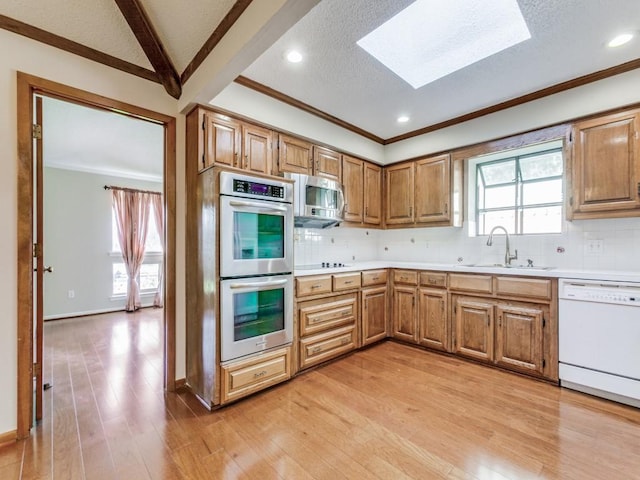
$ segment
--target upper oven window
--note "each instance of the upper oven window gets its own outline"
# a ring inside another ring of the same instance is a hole
[[[233,256],[237,260],[283,258],[285,253],[285,219],[282,215],[248,212],[241,212],[235,211],[233,218],[234,239]]]

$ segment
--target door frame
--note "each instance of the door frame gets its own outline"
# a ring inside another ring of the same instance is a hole
[[[176,118],[123,102],[21,72],[17,72],[17,126],[18,148],[17,183],[17,377],[17,439],[29,437],[32,424],[33,394],[33,305],[34,290],[33,279],[33,220],[34,180],[32,127],[34,123],[33,112],[33,98],[36,93],[89,107],[110,111],[161,124],[164,128],[164,163],[163,170],[165,222],[164,282],[164,386],[167,391],[175,391],[176,269]]]

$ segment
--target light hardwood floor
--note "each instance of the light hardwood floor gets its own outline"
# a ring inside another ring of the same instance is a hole
[[[54,384],[45,394],[45,418],[28,440],[0,448],[0,479],[316,479],[420,479],[443,478],[491,480],[518,479],[640,479],[640,410],[588,396],[457,359],[387,342],[354,354],[211,414],[186,394],[164,394],[162,390],[161,311],[146,310],[133,314],[112,314],[46,324],[45,381]]]

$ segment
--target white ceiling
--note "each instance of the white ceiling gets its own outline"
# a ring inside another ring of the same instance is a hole
[[[164,140],[164,129],[161,125],[115,113],[82,106],[46,97],[43,100],[43,157],[45,166],[151,181],[162,181],[163,176]]]
[[[585,75],[640,58],[640,38],[614,50],[606,48],[606,43],[616,34],[626,30],[640,33],[640,5],[637,0],[521,0],[517,1],[533,38],[415,90],[359,47],[356,42],[410,4],[412,0],[323,0],[254,62],[243,75],[385,139],[432,125]],[[291,48],[299,49],[306,58],[300,64],[291,64],[283,60],[283,54]],[[407,114],[411,119],[407,124],[397,124],[396,117]],[[461,22],[473,24],[474,18],[461,18]]]
[[[51,0],[34,2],[33,0],[2,0],[0,10],[2,14],[145,68],[153,69],[114,0]],[[178,73],[182,72],[229,11],[235,0],[188,0],[188,2],[172,0],[140,0],[143,6]]]

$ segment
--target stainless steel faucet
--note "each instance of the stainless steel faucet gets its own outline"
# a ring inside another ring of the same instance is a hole
[[[510,265],[512,260],[517,259],[517,248],[515,251],[515,255],[511,255],[510,250],[510,238],[508,232],[505,227],[497,225],[493,228],[490,233],[487,242],[487,246],[491,246],[493,241],[493,235],[496,229],[500,229],[504,231],[506,239],[506,247],[504,265]]]

